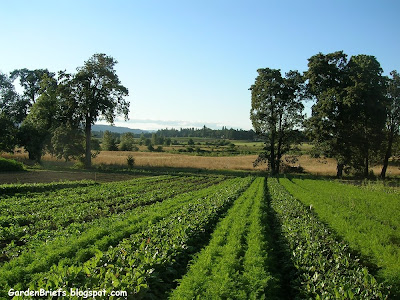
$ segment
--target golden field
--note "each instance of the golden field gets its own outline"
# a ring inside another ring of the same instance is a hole
[[[127,166],[127,156],[134,156],[136,166],[145,167],[157,167],[188,168],[218,170],[243,170],[247,171],[258,170],[265,170],[267,166],[264,164],[254,168],[253,163],[258,155],[222,156],[199,156],[183,154],[175,154],[164,152],[139,152],[117,151],[101,151],[99,155],[93,159],[93,165],[116,165]],[[318,158],[312,158],[308,155],[302,155],[298,157],[298,162],[294,165],[300,165],[308,173],[318,175],[323,175],[334,176],[336,173],[336,160],[328,158],[324,159]],[[3,154],[2,157],[11,158],[26,162],[28,153],[22,152],[14,154]],[[44,163],[51,161],[53,165],[56,164],[62,166],[66,166],[65,162],[46,154],[42,159]],[[387,172],[387,176],[400,176],[400,168],[395,166],[389,166]],[[381,166],[376,166],[372,168],[375,175],[379,175],[381,170]],[[73,166],[71,162],[66,165]]]

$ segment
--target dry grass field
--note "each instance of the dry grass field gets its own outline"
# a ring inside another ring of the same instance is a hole
[[[136,166],[145,167],[164,167],[187,168],[218,170],[244,170],[248,171],[257,170],[266,170],[266,164],[261,165],[254,168],[252,163],[258,155],[224,156],[217,157],[203,156],[198,156],[182,154],[175,154],[163,152],[136,152],[114,151],[101,151],[99,155],[93,160],[93,165],[114,165],[127,166],[127,157],[130,155],[134,157]],[[305,172],[312,174],[334,176],[336,173],[336,163],[334,159],[328,159],[312,158],[308,155],[303,155],[298,158],[297,164],[304,168]],[[52,165],[69,166],[73,166],[73,162],[66,165],[64,161],[59,160],[47,154],[43,158],[44,163],[51,161]],[[9,154],[3,154],[2,157],[11,158],[26,162],[27,158],[27,154],[23,152],[11,155]],[[400,176],[400,168],[395,166],[388,166],[387,175],[391,177],[396,176]],[[381,166],[376,166],[372,168],[375,175],[379,175],[381,170]]]
[[[146,167],[165,167],[188,168],[219,170],[261,170],[265,169],[265,166],[260,166],[256,168],[253,168],[253,162],[257,155],[235,156],[223,156],[219,157],[199,156],[180,154],[174,154],[162,152],[126,152],[102,151],[93,161],[94,164],[110,164],[127,165],[127,156],[132,155],[135,160],[135,165]]]

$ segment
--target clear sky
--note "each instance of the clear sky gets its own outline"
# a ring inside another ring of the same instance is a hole
[[[179,1],[159,0],[127,1],[117,0],[41,1],[1,0],[0,5],[0,72],[7,73],[18,68],[46,68],[52,71],[66,70],[72,73],[95,53],[106,53],[118,61],[116,68],[122,84],[129,89],[130,113],[128,122],[116,122],[116,125],[144,129],[195,127],[207,126],[213,128],[229,127],[247,129],[252,127],[249,118],[251,99],[249,88],[257,76],[257,69],[266,67],[280,69],[284,72],[291,70],[306,71],[307,59],[318,52],[327,53],[342,50],[349,55],[366,54],[376,56],[386,75],[393,69],[400,71],[400,0],[358,1],[347,0],[323,1],[251,1],[193,0]]]

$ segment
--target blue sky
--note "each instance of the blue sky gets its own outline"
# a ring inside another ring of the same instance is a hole
[[[257,76],[257,69],[266,67],[280,69],[284,72],[291,70],[306,71],[307,59],[318,52],[326,53],[342,50],[349,55],[366,54],[376,56],[386,74],[395,69],[400,71],[400,1],[395,0],[365,1],[201,1],[110,1],[22,1],[2,1],[0,13],[1,46],[0,51],[0,71],[7,73],[18,68],[47,68],[52,71],[66,70],[72,73],[95,53],[106,53],[118,61],[116,68],[121,81],[130,91],[131,110],[128,122],[117,121],[116,125],[134,128],[148,129],[208,126],[212,128],[229,127],[251,129],[249,117],[251,98],[249,88]]]

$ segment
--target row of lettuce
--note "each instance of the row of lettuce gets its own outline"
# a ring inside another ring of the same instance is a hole
[[[319,212],[325,201],[306,202],[319,195],[306,196],[311,186],[292,187],[293,180],[272,178],[230,178],[218,176],[196,176],[188,177],[160,176],[137,179],[131,181],[98,185],[93,182],[85,182],[72,186],[56,185],[47,190],[41,186],[3,186],[4,195],[0,198],[3,261],[0,265],[0,297],[6,297],[8,289],[51,290],[77,288],[81,290],[125,290],[132,299],[259,299],[309,299],[386,299],[393,296],[381,276],[379,282],[351,251],[348,245],[320,220]],[[26,234],[11,236],[10,228],[25,228]],[[395,220],[389,218],[390,226],[396,226]],[[352,221],[358,223],[357,215],[352,215]],[[299,188],[304,192],[293,197]],[[346,234],[339,233],[347,241]]]

